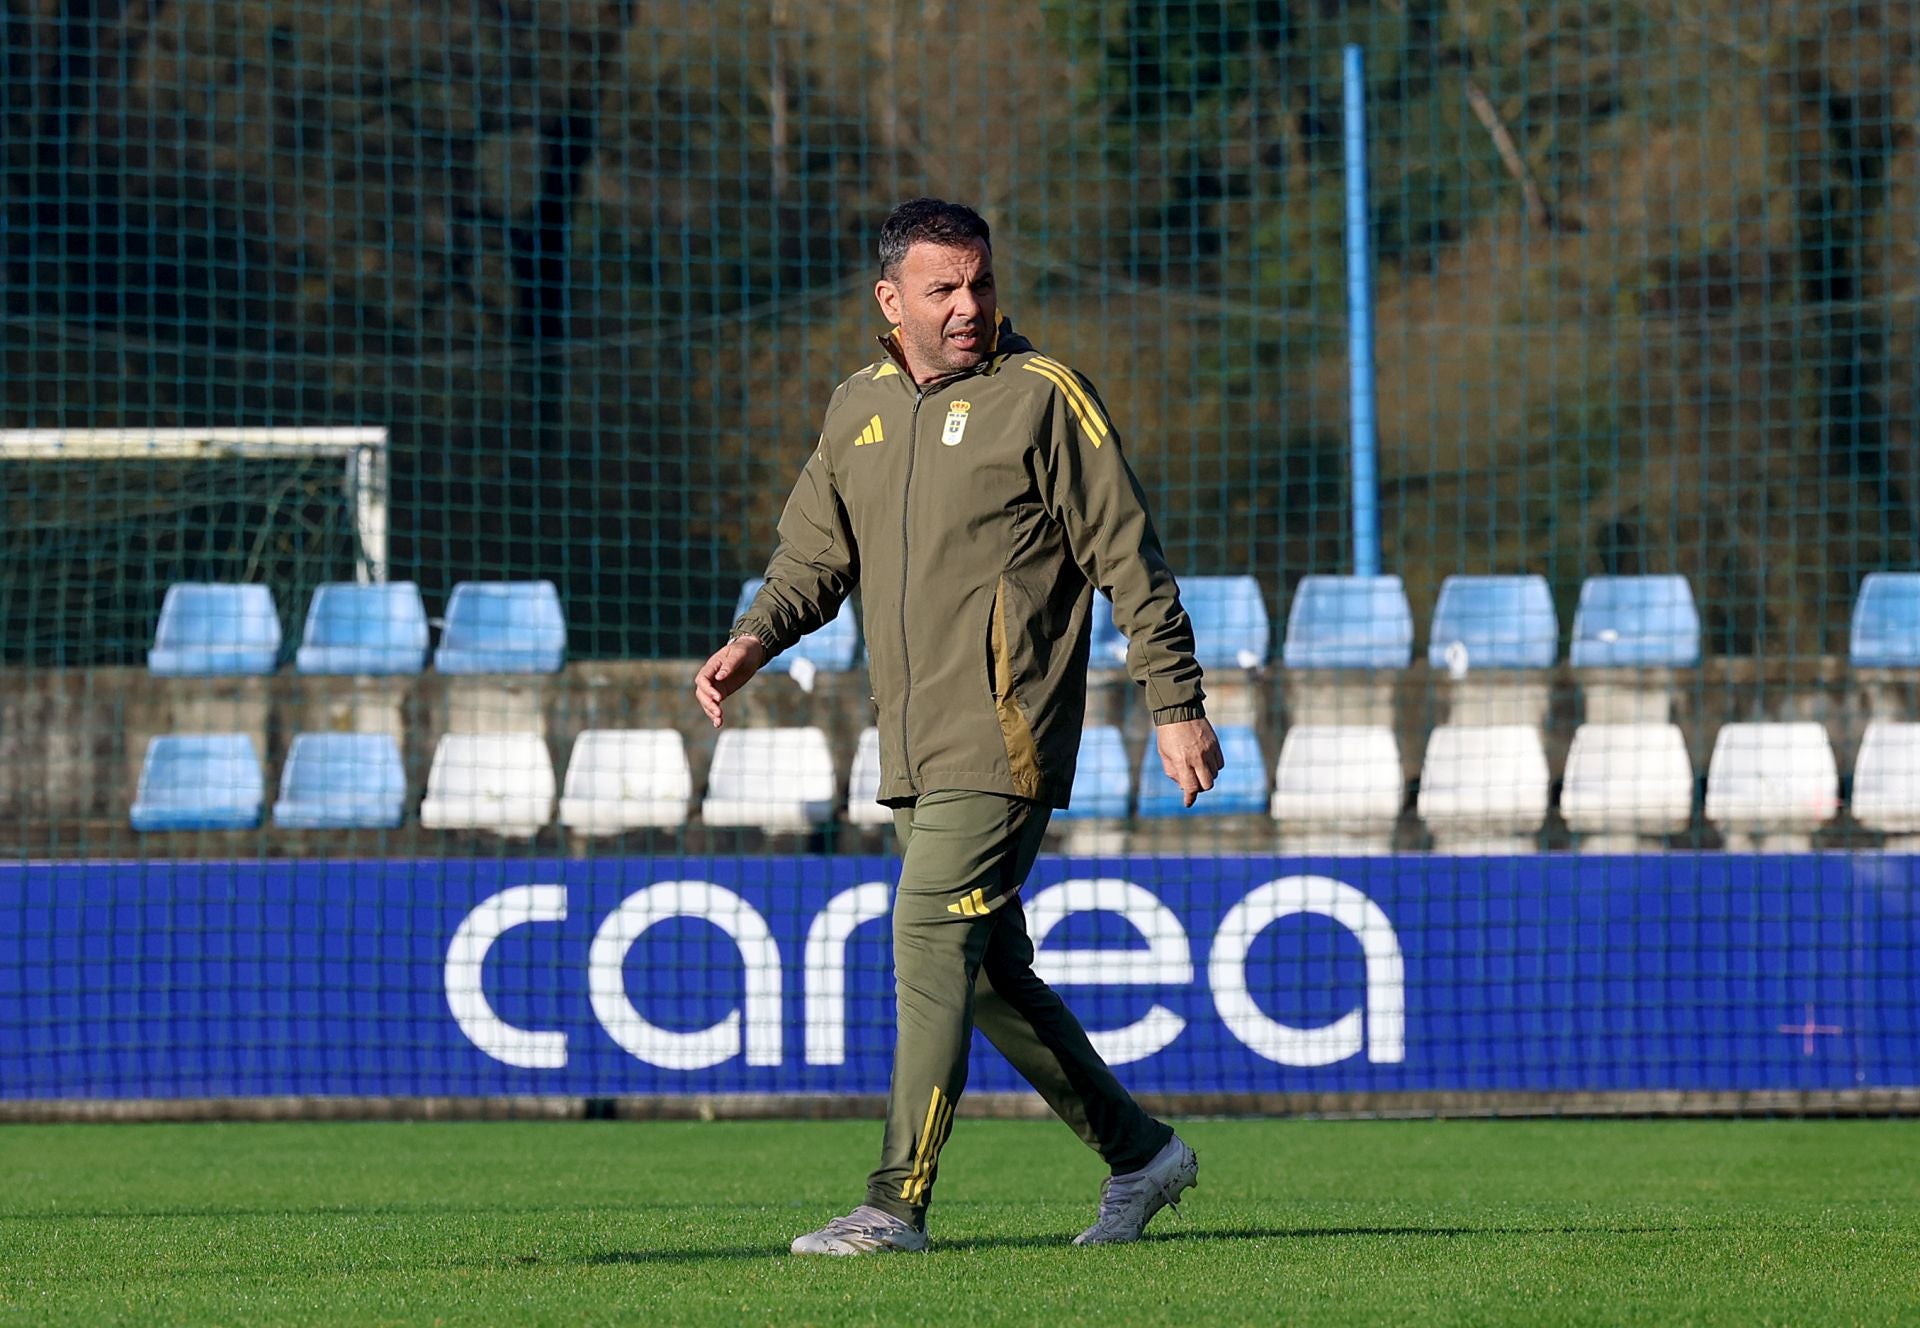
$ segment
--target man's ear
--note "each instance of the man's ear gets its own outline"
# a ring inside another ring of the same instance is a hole
[[[884,317],[890,324],[897,325],[901,322],[901,297],[898,287],[892,282],[883,278],[876,282],[874,293],[877,302]]]

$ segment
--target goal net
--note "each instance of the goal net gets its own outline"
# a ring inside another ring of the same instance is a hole
[[[385,581],[387,574],[388,435],[384,428],[354,427],[239,428],[37,429],[0,431],[0,619],[10,624],[0,648],[0,665],[58,666],[138,663],[148,645],[167,586],[183,580],[268,584],[284,614],[294,614],[321,582],[344,580]],[[300,624],[288,620],[282,627],[296,635]]]

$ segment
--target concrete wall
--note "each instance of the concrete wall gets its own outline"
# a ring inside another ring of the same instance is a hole
[[[291,738],[300,731],[391,731],[399,737],[411,784],[410,819],[440,734],[498,729],[541,731],[562,775],[576,735],[589,728],[675,727],[686,739],[698,794],[716,738],[690,697],[695,660],[581,662],[548,677],[355,679],[301,676],[288,671],[267,678],[162,679],[135,668],[0,671],[0,849],[28,856],[162,855],[194,852],[181,841],[200,837],[205,854],[500,851],[500,845],[414,829],[377,837],[264,831],[240,836],[132,836],[125,825],[148,739],[176,732],[241,731],[251,734],[265,761],[270,800]],[[1736,720],[1815,720],[1827,726],[1844,776],[1869,718],[1915,715],[1916,676],[1855,671],[1836,659],[1789,661],[1715,659],[1701,667],[1648,678],[1579,676],[1564,666],[1519,687],[1485,674],[1458,683],[1423,667],[1331,688],[1321,678],[1278,672],[1209,679],[1214,720],[1255,724],[1270,763],[1288,726],[1298,720],[1394,723],[1409,782],[1417,778],[1428,729],[1455,714],[1469,722],[1541,720],[1556,779],[1574,729],[1586,717],[1617,717],[1658,696],[1686,735],[1696,770],[1703,775],[1719,725]],[[844,780],[858,734],[873,719],[865,672],[820,676],[811,695],[784,675],[766,674],[733,699],[730,722],[750,726],[814,724],[825,729]],[[1119,724],[1136,763],[1151,735],[1136,687],[1119,674],[1095,674],[1088,722]],[[882,836],[841,828],[814,847],[884,850]],[[1269,847],[1271,825],[1217,826],[1237,848]],[[679,849],[740,846],[740,835],[709,845],[695,830],[650,838]],[[1193,825],[1178,821],[1150,831],[1173,845],[1192,841]],[[1408,816],[1401,847],[1421,847],[1419,826]],[[635,845],[609,844],[595,850],[635,851]]]

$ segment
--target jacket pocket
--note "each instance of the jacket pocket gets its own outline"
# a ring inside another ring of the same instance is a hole
[[[987,636],[988,682],[1002,737],[1012,782],[1028,797],[1037,796],[1040,783],[1038,751],[1029,721],[1019,702],[1012,641],[1007,628],[1009,587],[1003,575],[997,582],[990,612]]]
[[[985,637],[985,668],[989,695],[997,704],[1011,684],[1006,671],[1007,653],[1003,644],[1003,604],[1007,586],[1002,577],[996,584],[987,618]]]

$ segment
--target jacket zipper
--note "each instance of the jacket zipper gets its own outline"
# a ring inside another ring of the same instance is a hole
[[[927,392],[916,385],[916,395],[910,419],[908,442],[908,456],[902,496],[902,525],[903,549],[900,570],[900,618],[903,679],[901,706],[901,730],[903,760],[906,776],[917,792],[917,782],[911,757],[908,721],[911,692],[911,672],[908,642],[907,605],[911,481],[917,447],[917,426],[918,414]]]

